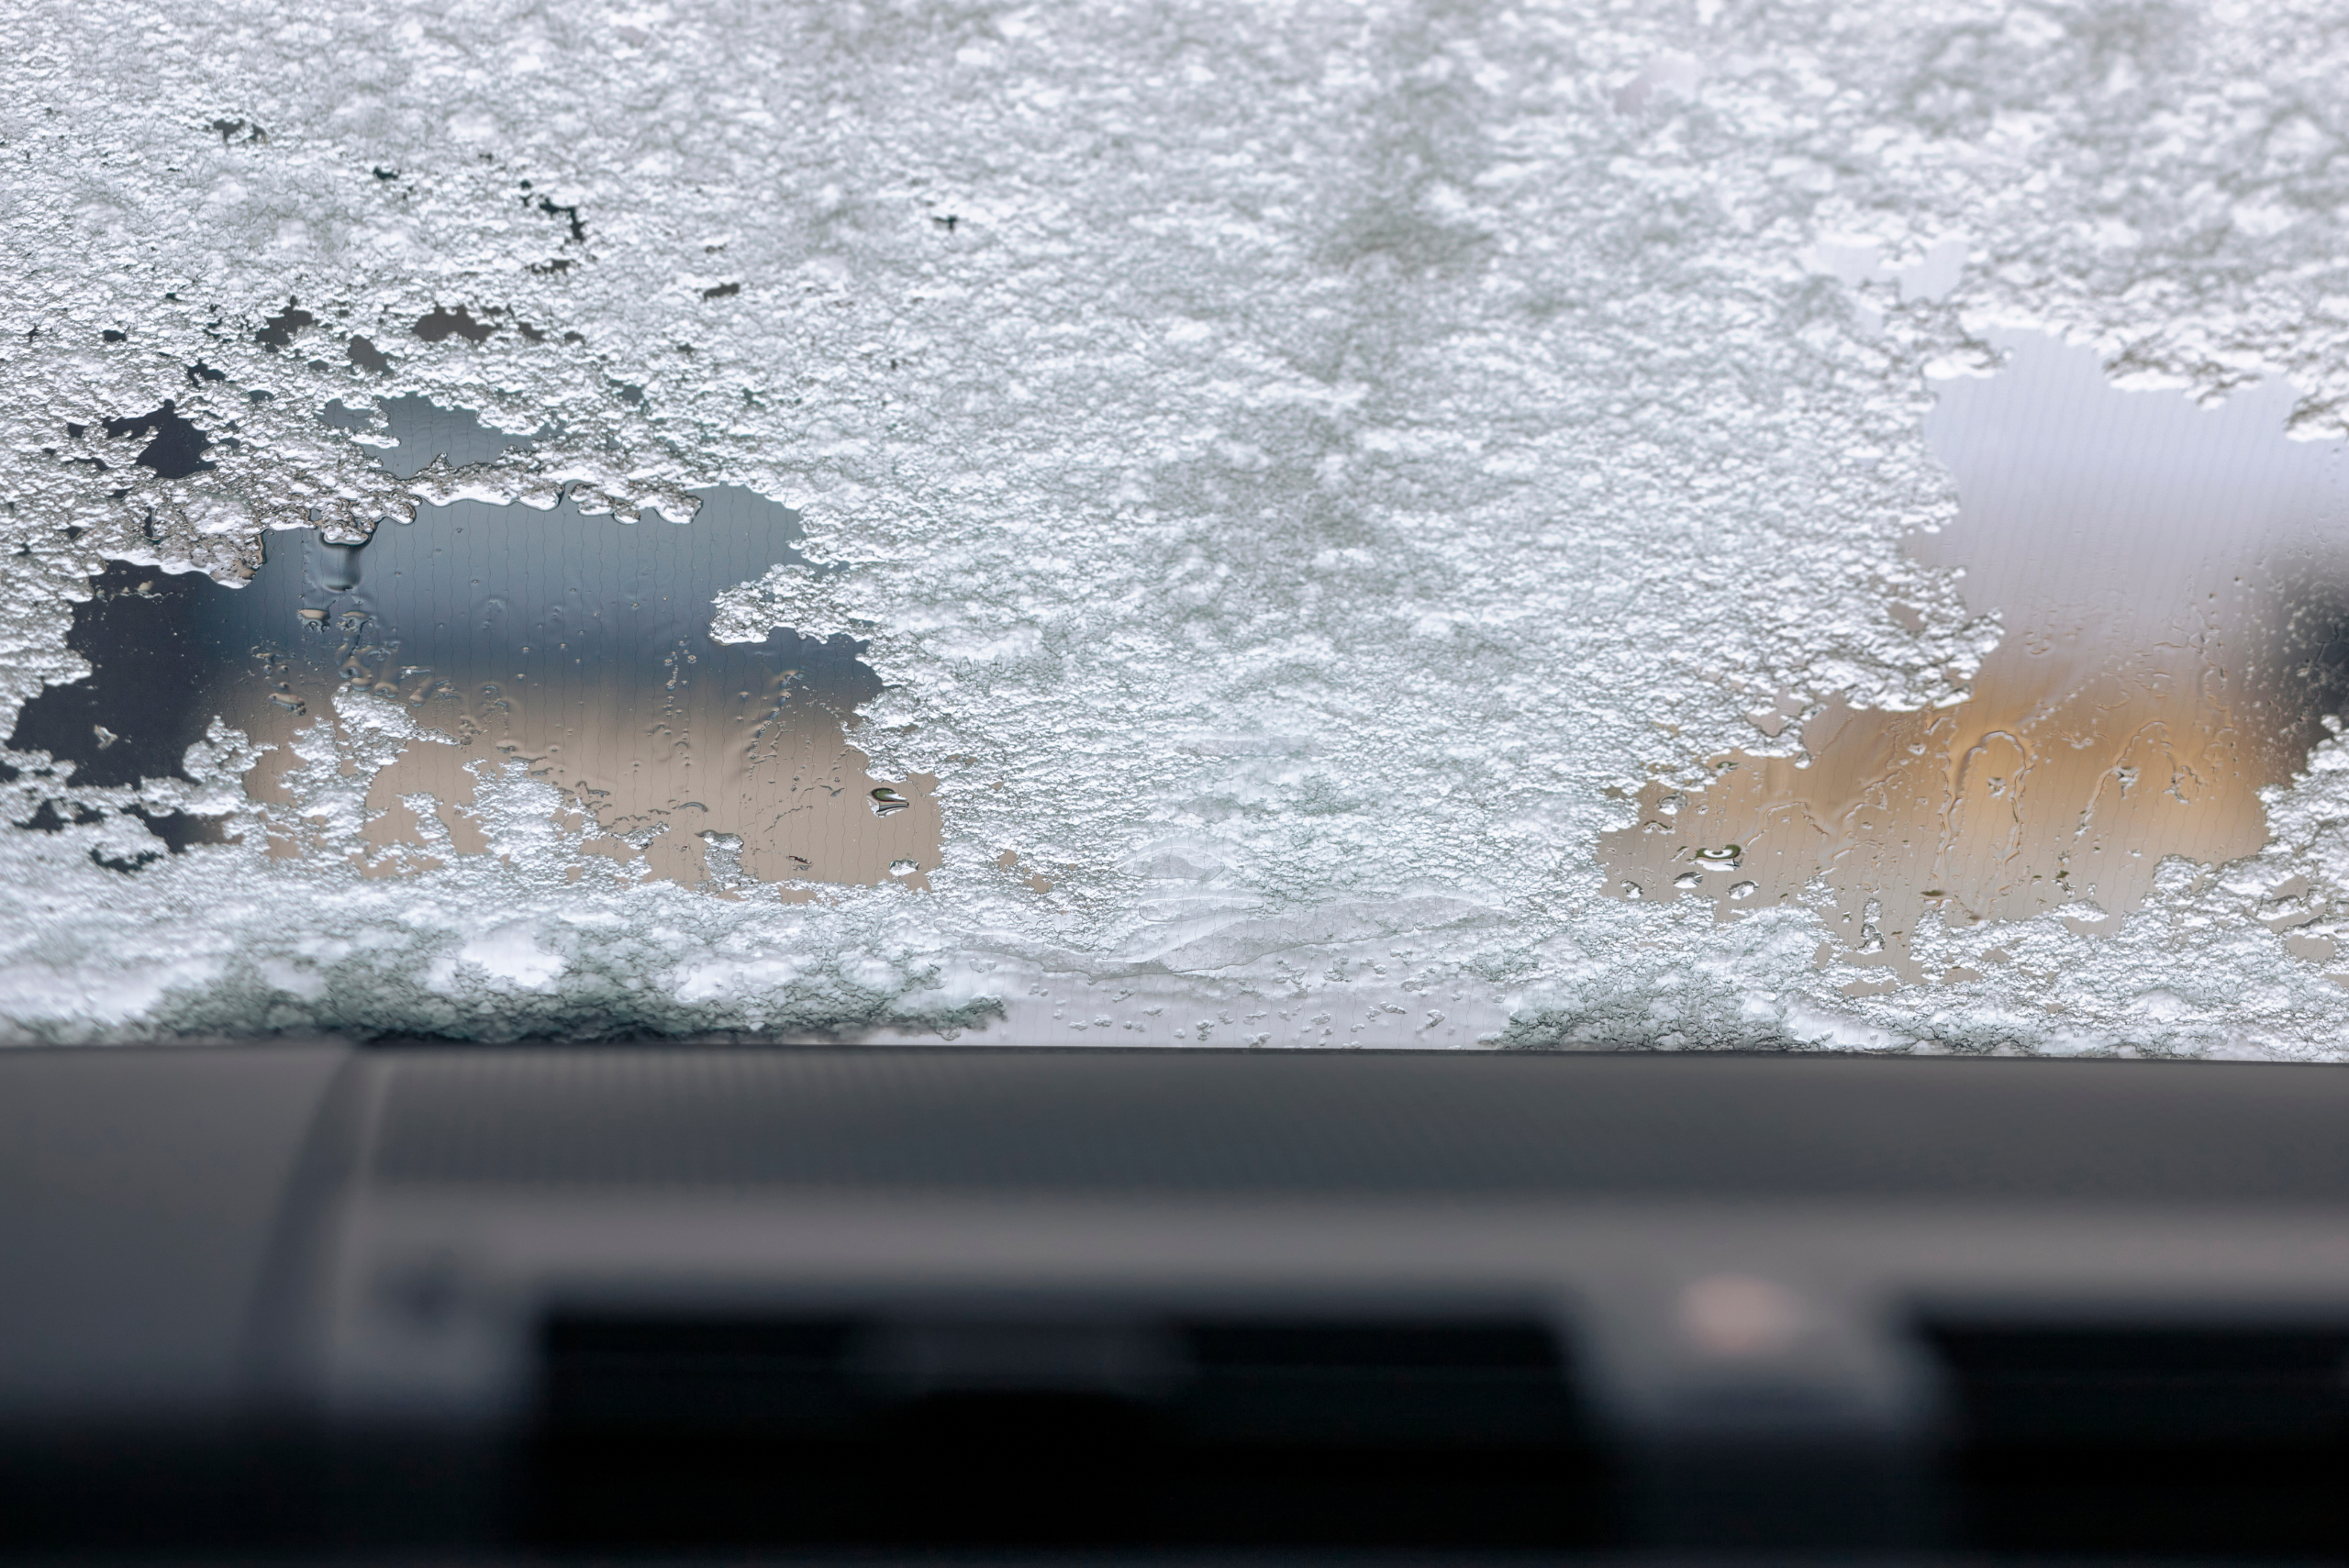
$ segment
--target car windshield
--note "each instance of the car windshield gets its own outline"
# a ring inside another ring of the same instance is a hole
[[[841,0],[746,20],[718,7],[459,8],[398,18],[55,6],[5,28],[0,659],[0,1034],[50,1043],[313,1032],[495,1040],[553,1036],[1119,1045],[1765,1049],[2326,1058],[2349,1020],[2349,206],[2342,200],[2345,30],[2325,7],[2109,5],[1010,5]]]

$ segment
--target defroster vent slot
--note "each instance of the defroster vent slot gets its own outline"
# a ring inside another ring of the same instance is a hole
[[[1948,1474],[1954,1524],[1967,1544],[1996,1550],[2123,1551],[2160,1554],[2332,1553],[2349,1547],[2349,1327],[1928,1320],[1922,1331],[1944,1374],[1955,1421]]]
[[[543,1324],[540,1424],[526,1536],[557,1546],[676,1548],[734,1544],[1202,1544],[1304,1543],[1589,1545],[1605,1538],[1601,1478],[1580,1420],[1566,1354],[1546,1323],[1491,1318],[944,1318],[569,1314]]]

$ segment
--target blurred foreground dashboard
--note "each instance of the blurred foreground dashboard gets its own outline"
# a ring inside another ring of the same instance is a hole
[[[1739,1056],[284,1046],[0,1053],[0,1547],[19,1559],[96,1556],[918,1556],[1413,1553],[1629,1557],[2341,1556],[2349,1531],[2349,1073],[2321,1067]]]

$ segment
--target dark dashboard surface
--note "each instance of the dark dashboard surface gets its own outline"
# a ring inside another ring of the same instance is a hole
[[[2349,1541],[2336,1476],[2349,1440],[2349,1079],[2328,1068],[2191,1063],[1735,1056],[374,1046],[288,1044],[0,1053],[0,1543],[16,1551],[568,1552],[1439,1551],[2323,1553]]]

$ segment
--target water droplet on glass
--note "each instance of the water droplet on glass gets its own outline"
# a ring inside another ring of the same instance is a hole
[[[315,623],[322,623],[328,617],[328,612],[322,608],[305,607],[298,610],[298,614],[304,620]]]
[[[1757,884],[1750,880],[1737,882],[1729,889],[1729,896],[1734,900],[1742,900],[1752,897],[1757,891]]]
[[[1691,889],[1700,886],[1702,880],[1701,873],[1695,872],[1687,872],[1680,874],[1675,878],[1673,885],[1677,888]]]
[[[909,859],[899,859],[890,862],[889,871],[891,875],[900,877],[909,876],[915,873],[918,869],[916,862]]]
[[[317,582],[321,587],[330,592],[346,592],[356,587],[360,575],[359,551],[356,547],[321,543],[317,548],[316,566]]]
[[[875,815],[885,816],[908,808],[912,803],[894,788],[883,786],[873,789],[870,793]]]
[[[1742,851],[1742,845],[1732,843],[1718,849],[1699,848],[1694,851],[1694,858],[1702,862],[1720,864],[1724,863],[1733,865],[1740,860]]]
[[[270,693],[270,701],[296,715],[306,712],[306,705],[301,698],[289,692]]]

